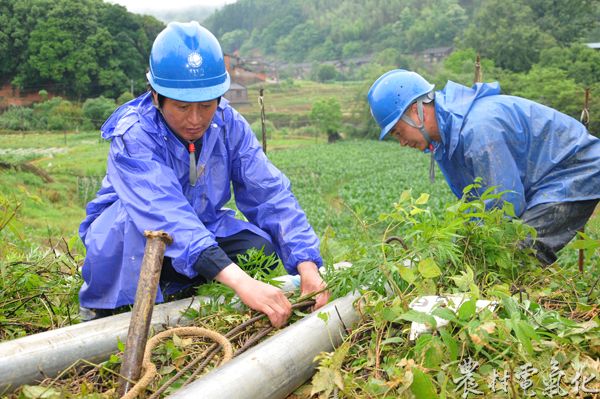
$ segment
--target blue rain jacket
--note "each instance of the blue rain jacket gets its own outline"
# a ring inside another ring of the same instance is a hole
[[[82,271],[84,283],[80,291],[80,305],[90,308],[113,308],[133,303],[146,240],[142,233],[146,230],[162,230],[171,235],[173,241],[164,254],[171,258],[175,271],[193,279],[197,274],[194,265],[202,251],[217,244],[214,237],[226,237],[247,229],[271,241],[289,274],[297,274],[297,264],[302,261],[314,261],[318,266],[322,265],[317,237],[291,191],[289,180],[268,160],[246,120],[222,99],[211,124],[202,139],[202,147],[198,162],[198,181],[193,188],[189,183],[189,155],[186,148],[168,127],[152,103],[150,94],[146,93],[117,109],[101,128],[102,137],[111,141],[106,175],[96,198],[89,203],[86,209],[87,216],[81,224],[79,232],[87,251]],[[237,206],[249,222],[237,219],[233,210],[223,208],[231,196],[232,185]],[[163,301],[163,292],[158,291],[157,302]]]
[[[498,83],[485,84],[479,83],[470,88],[449,81],[445,88],[435,93],[435,109],[442,143],[435,143],[434,156],[453,193],[460,198],[464,187],[473,183],[476,177],[482,177],[482,190],[496,185],[498,191],[511,190],[502,198],[514,205],[515,212],[518,217],[526,210],[543,203],[580,201],[600,198],[600,140],[588,133],[584,126],[575,119],[550,108],[526,99],[513,96],[501,95]]]

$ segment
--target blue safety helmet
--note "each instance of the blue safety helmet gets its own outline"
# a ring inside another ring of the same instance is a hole
[[[187,23],[171,22],[156,38],[152,47],[149,62],[150,71],[146,74],[149,83],[156,92],[171,99],[188,102],[197,102],[213,100],[223,95],[230,88],[230,77],[226,69],[223,53],[219,43],[215,36],[196,21]]]
[[[418,99],[432,92],[435,86],[429,83],[421,76],[417,73],[400,69],[395,69],[384,74],[375,81],[368,92],[368,100],[372,115],[381,129],[379,140],[382,140],[386,135],[395,125],[410,105]]]

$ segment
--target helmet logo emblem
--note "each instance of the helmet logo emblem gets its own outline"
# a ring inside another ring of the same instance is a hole
[[[187,57],[188,66],[192,68],[198,68],[202,65],[203,59],[199,53],[194,51]]]

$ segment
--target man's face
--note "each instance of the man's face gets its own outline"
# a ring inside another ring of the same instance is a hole
[[[412,127],[404,121],[401,118],[392,129],[389,134],[399,142],[403,146],[407,146],[423,151],[429,146],[426,140],[423,136],[419,129]]]
[[[429,144],[419,129],[411,126],[403,120],[401,118],[388,133],[399,142],[403,146],[408,146],[423,151],[428,148]],[[424,110],[425,128],[429,133],[433,141],[439,141],[440,138],[437,129],[437,123],[433,111],[433,107],[424,106]],[[412,104],[407,110],[405,114],[411,118],[417,125],[421,125],[421,120],[419,118],[416,104]]]
[[[216,99],[204,102],[186,102],[165,98],[161,110],[166,121],[172,131],[185,140],[194,141],[202,137],[210,125],[218,104]]]

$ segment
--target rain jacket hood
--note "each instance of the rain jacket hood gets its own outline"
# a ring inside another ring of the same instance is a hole
[[[211,123],[202,138],[202,145],[197,164],[198,180],[195,186],[189,185],[189,154],[185,146],[168,127],[161,115],[153,105],[151,95],[147,93],[119,107],[101,128],[102,137],[111,141],[106,176],[96,197],[86,208],[87,215],[80,227],[80,235],[87,249],[83,270],[84,283],[80,292],[80,302],[83,307],[109,309],[133,303],[145,245],[144,230],[163,230],[172,236],[174,242],[167,247],[165,256],[170,257],[174,270],[190,279],[200,274],[208,280],[215,277],[205,270],[195,268],[195,262],[204,250],[216,244],[215,237],[227,237],[246,229],[271,241],[289,273],[297,274],[296,265],[302,261],[313,261],[320,267],[319,241],[292,193],[289,180],[268,160],[245,119],[222,98]],[[236,218],[233,210],[224,207],[231,197],[231,186],[234,190],[237,208],[247,217],[248,222]],[[158,290],[157,301],[163,301],[163,293]]]
[[[501,95],[499,83],[478,83],[470,88],[449,81],[444,89],[435,93],[435,110],[441,141],[435,144],[434,156],[452,191],[457,197],[461,197],[464,188],[474,182],[475,178],[481,177],[483,185],[479,192],[493,186],[499,191],[510,190],[503,198],[514,205],[516,215],[520,216],[525,210],[542,203],[581,201],[600,198],[600,140],[589,134],[583,125],[576,120],[551,108],[520,97]]]

